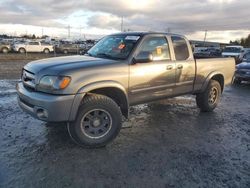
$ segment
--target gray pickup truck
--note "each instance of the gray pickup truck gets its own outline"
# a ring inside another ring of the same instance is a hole
[[[68,131],[71,137],[74,141],[82,146],[89,147],[99,147],[104,146],[117,136],[122,126],[122,115],[128,119],[130,106],[157,100],[188,94],[196,95],[197,106],[204,112],[209,112],[214,110],[218,103],[225,85],[231,82],[235,69],[235,62],[233,58],[204,59],[194,59],[190,45],[187,39],[183,36],[174,34],[162,33],[136,32],[130,32],[110,35],[103,38],[83,56],[74,56],[53,58],[35,61],[27,64],[23,69],[21,82],[17,84],[18,98],[19,104],[22,109],[36,118],[48,122],[67,122]]]

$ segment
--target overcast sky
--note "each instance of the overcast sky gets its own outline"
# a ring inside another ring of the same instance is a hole
[[[121,28],[121,19],[123,16],[123,28],[127,30],[138,31],[168,31],[187,35],[189,39],[194,39],[203,40],[205,31],[207,30],[207,36],[208,40],[225,42],[247,36],[250,32],[250,0],[69,0],[65,1],[61,0],[0,0],[0,32],[8,34],[33,34],[40,35],[44,34],[56,37],[56,36],[65,37],[68,35],[68,25],[70,25],[71,37],[77,37],[82,36],[105,35],[110,33],[119,32]]]

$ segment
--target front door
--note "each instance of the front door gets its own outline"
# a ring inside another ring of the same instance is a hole
[[[167,38],[164,36],[147,36],[142,42],[137,53],[136,52],[137,56],[142,53],[148,53],[152,54],[153,58],[152,62],[143,62],[137,63],[130,65],[129,93],[130,104],[137,104],[142,102],[151,101],[169,96],[173,94],[173,89],[175,86],[175,63],[171,60],[169,46]]]
[[[29,42],[27,46],[26,47],[26,51],[29,52],[40,52],[41,51],[40,46],[38,42]]]

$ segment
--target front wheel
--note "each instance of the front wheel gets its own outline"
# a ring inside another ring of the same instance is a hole
[[[121,112],[119,107],[111,98],[101,95],[91,95],[86,97],[83,101],[82,105],[80,106],[76,120],[74,122],[68,123],[68,131],[73,141],[80,145],[84,147],[101,147],[106,145],[114,139],[118,134],[121,128],[122,124],[122,117]]]
[[[18,52],[22,54],[26,53],[26,50],[23,48],[21,48],[17,51],[20,51]]]
[[[50,52],[51,51],[47,48],[45,48],[43,52],[46,54],[49,54]]]
[[[196,95],[196,101],[197,105],[201,110],[203,112],[210,112],[214,110],[217,106],[220,100],[221,94],[221,86],[219,82],[215,80],[211,80],[208,85],[206,89],[203,93],[200,93]]]

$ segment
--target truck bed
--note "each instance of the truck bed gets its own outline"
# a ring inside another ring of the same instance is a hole
[[[203,85],[206,83],[207,77],[208,79],[210,75],[216,72],[217,73],[221,73],[222,76],[223,74],[224,80],[224,84],[226,85],[231,83],[233,75],[234,75],[235,67],[235,59],[233,58],[207,58],[205,59],[195,59],[196,63],[196,77],[194,85],[194,91],[196,92],[202,90]]]

